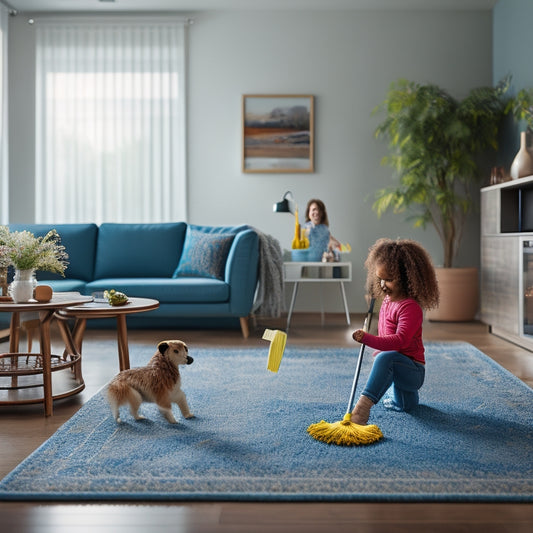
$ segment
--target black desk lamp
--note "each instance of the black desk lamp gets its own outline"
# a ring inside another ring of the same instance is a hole
[[[284,195],[281,201],[274,204],[273,207],[274,212],[286,213],[290,213],[294,214],[297,209],[297,206],[291,191],[287,191]]]

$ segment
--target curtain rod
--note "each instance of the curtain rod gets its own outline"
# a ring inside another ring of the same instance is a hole
[[[1,4],[7,9],[8,9],[10,15],[12,16],[16,16],[18,12],[17,11],[10,3],[5,0],[0,0],[0,4]]]
[[[165,23],[170,24],[181,23],[186,26],[194,25],[195,18],[177,13],[167,12],[159,14],[147,16],[139,12],[130,12],[126,14],[118,12],[101,13],[81,12],[75,14],[69,12],[67,13],[39,13],[38,16],[28,19],[28,23],[33,24],[39,22],[45,24],[53,24],[59,22],[78,24],[97,22],[101,24],[125,24],[137,21],[148,23]]]

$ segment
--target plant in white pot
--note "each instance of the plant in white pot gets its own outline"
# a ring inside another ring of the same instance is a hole
[[[529,88],[520,90],[515,97],[510,100],[508,106],[508,110],[511,110],[516,120],[520,122],[525,122],[526,126],[526,131],[521,131],[520,138],[520,147],[511,165],[510,174],[513,179],[517,179],[523,177],[533,175],[533,149],[532,145],[533,137],[533,89]]]
[[[510,81],[508,76],[495,87],[474,88],[462,101],[452,97],[448,92],[433,84],[421,84],[401,79],[391,85],[384,101],[373,112],[385,114],[385,120],[376,128],[376,137],[388,139],[390,152],[381,163],[393,166],[398,182],[377,192],[373,207],[379,216],[389,210],[398,213],[408,212],[415,227],[433,226],[441,239],[443,250],[443,268],[436,269],[442,296],[439,308],[427,313],[431,320],[458,321],[472,320],[477,310],[478,300],[478,282],[477,269],[452,269],[460,245],[467,216],[474,206],[473,194],[481,178],[479,156],[497,148],[498,133],[507,105],[505,97]],[[452,281],[452,289],[442,286],[447,281],[442,277],[457,273],[469,276],[467,281]],[[461,297],[457,310],[447,301],[456,291]],[[468,286],[472,289],[474,302],[469,304],[465,299],[465,290]]]
[[[50,231],[46,235],[39,237],[28,231],[18,231],[10,232],[6,226],[0,226],[0,266],[12,266],[15,270],[14,281],[10,284],[8,292],[15,302],[26,302],[32,298],[34,286],[34,273],[38,270],[57,273],[63,276],[68,263],[68,257],[59,235],[55,229]]]

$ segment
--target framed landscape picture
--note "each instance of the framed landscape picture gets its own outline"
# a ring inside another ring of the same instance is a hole
[[[314,172],[314,97],[310,95],[242,95],[242,171],[248,173],[309,173]]]

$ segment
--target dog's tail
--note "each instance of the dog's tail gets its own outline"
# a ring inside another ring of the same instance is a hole
[[[140,394],[128,384],[123,382],[117,381],[113,381],[108,385],[107,395],[110,402],[112,401],[118,405],[122,405],[135,399],[135,397]]]
[[[108,385],[107,395],[109,404],[114,417],[120,423],[119,407],[128,404],[133,417],[138,418],[138,410],[142,402],[142,394],[126,383],[118,381],[113,381]]]

